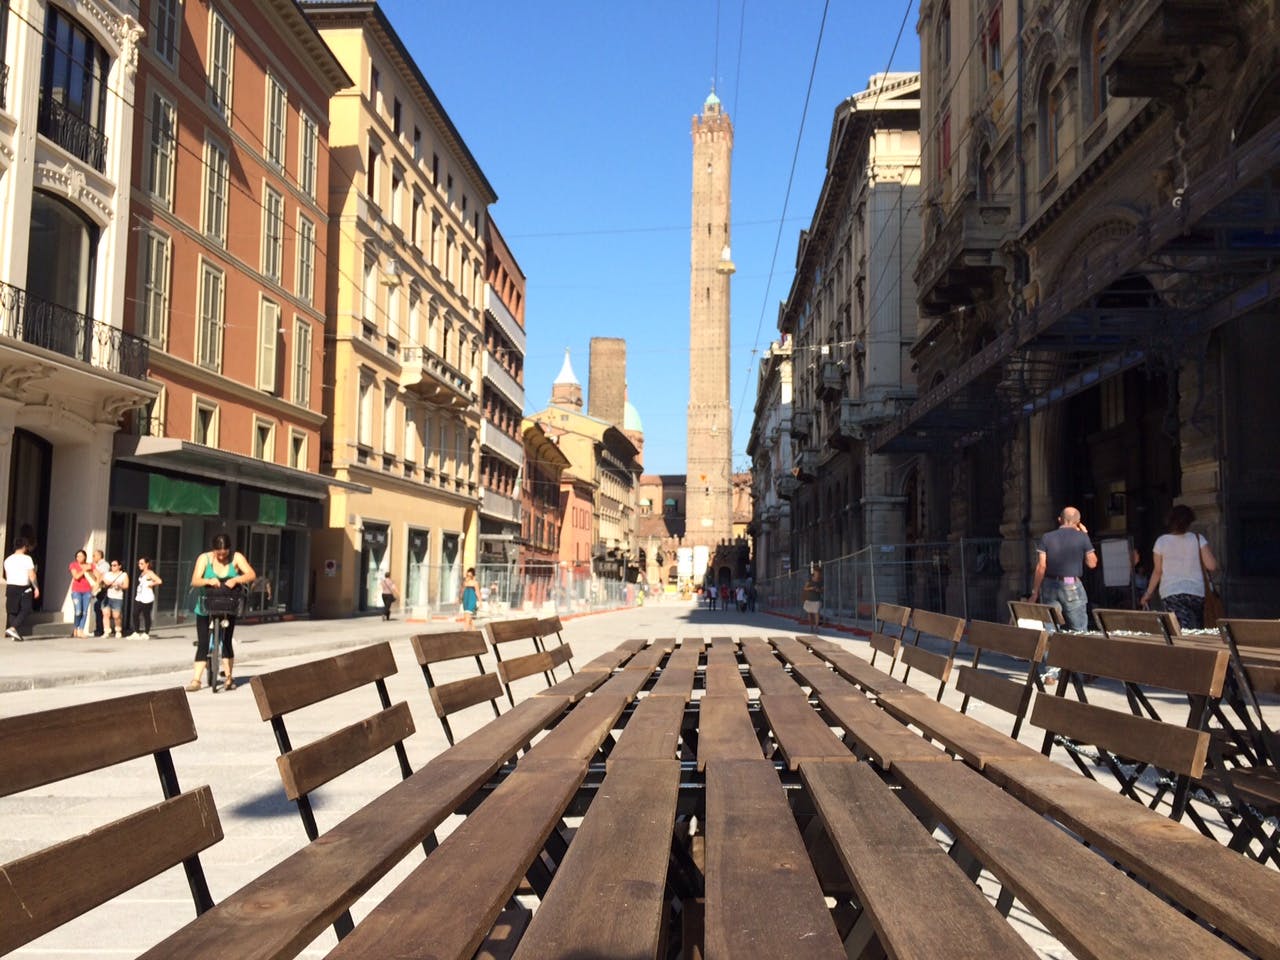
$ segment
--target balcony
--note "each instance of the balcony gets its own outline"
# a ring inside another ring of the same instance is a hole
[[[38,132],[99,172],[104,172],[108,141],[106,136],[89,122],[68,110],[47,91],[42,91],[38,109],[37,126]]]
[[[837,361],[827,360],[822,362],[816,390],[821,398],[829,400],[839,398],[845,391],[844,369],[842,364]]]
[[[148,341],[93,318],[30,295],[23,289],[0,282],[0,334],[51,351],[92,366],[139,380],[146,380],[150,361]]]
[[[1245,5],[1236,0],[1140,0],[1130,5],[1129,13],[1116,33],[1113,50],[1108,48],[1107,90],[1112,97],[1171,97],[1178,93],[1181,81],[1207,53],[1205,48],[1235,45],[1238,50],[1248,47],[1248,39],[1242,33],[1238,15]]]
[[[973,192],[964,197],[944,215],[944,206],[935,202],[926,205],[925,236],[934,238],[923,247],[914,274],[921,298],[921,309],[930,314],[944,313],[956,304],[970,304],[992,294],[999,285],[1004,272],[1004,264],[998,249],[1013,227],[1012,210],[1008,203],[997,203],[978,199]]]
[[[480,514],[485,517],[518,524],[521,520],[521,504],[519,500],[483,487],[480,491]]]
[[[6,95],[9,72],[9,67],[7,63],[0,63],[0,109],[7,109],[7,104]]]
[[[504,303],[494,291],[490,285],[486,284],[484,292],[484,308],[494,319],[499,327],[519,352],[523,355],[526,349],[526,334]]]
[[[404,389],[413,391],[427,401],[443,407],[458,410],[465,409],[475,404],[477,397],[469,377],[443,360],[432,350],[425,346],[416,345],[401,348],[402,372],[402,385]]]
[[[811,480],[816,478],[818,470],[818,454],[816,450],[801,450],[796,453],[794,460],[794,474],[802,480]]]
[[[514,439],[504,433],[486,420],[480,423],[479,440],[482,450],[486,450],[517,467],[523,466],[524,456],[523,442]]]
[[[812,430],[813,420],[813,416],[812,411],[806,410],[794,410],[791,416],[790,433],[793,438],[805,438],[809,437]]]
[[[482,376],[486,390],[491,386],[504,396],[518,410],[523,410],[525,398],[524,389],[501,364],[496,358],[487,352],[482,355],[481,364]]]
[[[775,478],[775,488],[780,498],[789,500],[793,498],[798,491],[800,486],[800,481],[798,477],[788,472],[781,472]]]

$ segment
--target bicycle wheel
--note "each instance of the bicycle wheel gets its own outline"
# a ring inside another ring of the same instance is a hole
[[[210,617],[210,640],[207,664],[210,688],[213,693],[219,692],[222,649],[222,636],[221,617]]]

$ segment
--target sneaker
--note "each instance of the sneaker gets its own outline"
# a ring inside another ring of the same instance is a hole
[[[23,639],[16,629],[12,627],[8,627],[5,632],[6,636],[17,642],[21,642]]]
[[[149,633],[142,633],[138,635],[140,639],[145,640],[150,640]]]
[[[145,635],[136,631],[128,635],[127,639],[135,640],[140,639],[145,639]]]

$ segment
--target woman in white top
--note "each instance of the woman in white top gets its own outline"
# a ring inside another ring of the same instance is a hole
[[[1174,613],[1182,629],[1199,629],[1203,627],[1204,585],[1205,576],[1216,572],[1218,568],[1216,560],[1205,538],[1189,531],[1196,515],[1189,506],[1178,504],[1171,510],[1168,520],[1169,532],[1156,539],[1153,550],[1153,567],[1149,582],[1141,599],[1141,606],[1146,610],[1157,590],[1166,609]]]
[[[110,637],[114,631],[114,636],[118,638],[123,636],[123,608],[125,592],[129,586],[130,579],[127,571],[122,568],[120,561],[116,560],[110,562],[107,573],[101,577],[101,583],[106,589],[106,596],[103,602],[103,621],[105,634]]]
[[[164,582],[154,570],[149,557],[139,557],[137,562],[138,572],[134,602],[134,632],[130,638],[147,640],[152,626],[152,612],[156,597],[156,589]]]

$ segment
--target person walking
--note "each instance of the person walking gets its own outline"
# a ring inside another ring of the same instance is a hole
[[[811,565],[809,578],[802,588],[802,606],[808,618],[810,628],[816,632],[820,625],[820,614],[823,596],[822,572],[819,565]]]
[[[471,629],[474,625],[474,618],[478,608],[479,594],[475,568],[468,568],[465,573],[460,596],[464,622],[467,628]]]
[[[112,636],[113,630],[116,638],[123,638],[123,608],[125,592],[129,587],[130,580],[128,572],[123,569],[119,560],[109,562],[107,573],[102,578],[101,582],[104,589],[98,592],[106,594],[101,601],[105,635]]]
[[[28,555],[29,543],[24,537],[17,537],[14,542],[13,551],[3,562],[6,585],[6,612],[7,616],[6,635],[15,642],[21,642],[25,639],[21,631],[26,620],[32,612],[34,600],[38,599],[40,594],[34,560]]]
[[[110,564],[106,561],[104,553],[101,549],[95,549],[92,553],[92,564],[98,586],[93,593],[93,603],[94,625],[93,635],[97,637],[109,632],[109,618],[104,612],[106,597],[106,589],[102,585],[105,577],[110,571]]]
[[[220,533],[213,538],[211,550],[196,558],[190,583],[191,587],[231,589],[252,584],[257,578],[256,572],[241,553],[232,549],[230,538],[226,533]],[[211,634],[211,621],[204,604],[203,589],[199,592],[195,608],[197,639],[197,649],[192,678],[185,688],[189,692],[200,691],[208,657]],[[223,628],[222,641],[225,670],[225,689],[229,691],[236,689],[233,677],[234,651],[232,644],[236,621],[236,617],[226,617],[227,626]]]
[[[151,558],[139,556],[134,602],[134,631],[129,638],[147,640],[152,628],[152,617],[156,595],[155,591],[163,582],[162,578],[153,570]]]
[[[1190,532],[1190,526],[1195,520],[1195,513],[1189,506],[1180,504],[1173,507],[1167,519],[1168,533],[1161,535],[1154,543],[1152,572],[1140,601],[1142,609],[1149,609],[1150,601],[1158,592],[1164,607],[1175,615],[1182,629],[1203,629],[1206,579],[1218,570],[1217,561],[1204,536]]]
[[[384,605],[383,620],[389,622],[391,614],[391,609],[398,596],[398,588],[388,569],[380,580],[380,591]]]
[[[85,550],[78,550],[75,555],[75,559],[67,565],[72,581],[73,621],[73,638],[89,637],[88,624],[89,616],[93,595],[99,585],[95,570],[89,563]]]
[[[1097,568],[1098,558],[1078,510],[1067,505],[1058,517],[1058,528],[1044,535],[1037,548],[1038,556],[1030,602],[1039,602],[1059,608],[1068,629],[1079,633],[1088,629],[1088,598],[1082,582],[1083,570]]]

